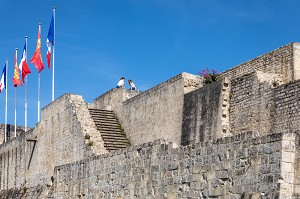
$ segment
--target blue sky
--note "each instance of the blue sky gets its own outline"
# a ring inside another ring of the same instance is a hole
[[[36,47],[38,22],[42,23],[42,51],[44,64],[46,61],[46,47],[45,43],[52,13],[52,6],[56,5],[55,92],[55,98],[67,93],[79,94],[88,102],[92,102],[94,98],[114,87],[121,76],[133,80],[139,90],[146,90],[182,72],[196,74],[207,66],[220,72],[293,41],[299,41],[300,33],[300,0],[294,0],[163,0],[67,0],[47,1],[29,0],[25,1],[9,0],[0,0],[0,23],[1,27],[0,38],[0,71],[4,65],[5,59],[9,59],[8,90],[8,122],[14,125],[14,89],[12,84],[13,66],[13,60],[15,48],[19,48],[18,57],[18,63],[21,58],[21,50],[24,44],[24,36],[28,35],[28,61],[32,56]],[[34,126],[37,121],[37,71],[33,65],[28,64],[32,72],[28,77],[28,126]],[[41,72],[41,108],[51,102],[51,79],[52,73],[50,69],[46,68]],[[17,125],[24,125],[24,87],[17,87]],[[5,92],[0,94],[0,122],[4,123]]]

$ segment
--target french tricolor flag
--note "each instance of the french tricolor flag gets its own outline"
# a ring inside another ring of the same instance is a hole
[[[3,69],[2,75],[1,76],[0,87],[0,91],[1,93],[3,89],[6,89],[6,63]]]
[[[31,73],[31,72],[28,66],[26,59],[26,53],[27,43],[25,39],[25,43],[22,55],[21,61],[19,65],[19,68],[22,74],[22,81],[25,82],[24,79],[27,74]]]
[[[48,68],[50,68],[50,64],[51,56],[52,47],[54,46],[54,17],[52,16],[49,29],[47,38],[46,43],[48,49],[47,52],[47,58]]]

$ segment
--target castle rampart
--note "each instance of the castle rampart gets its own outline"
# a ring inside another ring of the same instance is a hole
[[[300,44],[291,43],[222,73],[217,82],[204,86],[201,77],[185,73],[180,74],[144,92],[135,91],[129,92],[124,89],[113,89],[95,99],[93,103],[87,104],[80,95],[65,94],[42,109],[42,120],[35,127],[0,145],[0,198],[107,198],[221,198],[228,199],[236,198],[293,199],[300,198],[299,148],[300,116],[299,96],[300,86]],[[117,145],[113,139],[122,139],[119,135],[113,138],[109,137],[109,127],[122,132],[123,140],[128,141],[124,147],[131,145],[131,147],[111,152],[106,148],[108,142],[112,148]],[[89,108],[94,108],[94,115],[101,109],[113,111],[103,111],[93,119]],[[116,125],[103,124],[102,117]],[[104,125],[101,133],[97,125]],[[115,114],[119,120],[111,118]]]

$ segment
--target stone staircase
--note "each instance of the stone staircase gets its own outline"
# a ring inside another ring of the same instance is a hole
[[[111,151],[129,147],[130,143],[128,139],[127,139],[123,129],[119,123],[118,120],[113,112],[114,111],[95,109],[89,108],[90,115],[91,115],[97,127],[97,129],[100,133],[104,141],[104,145],[107,150]]]

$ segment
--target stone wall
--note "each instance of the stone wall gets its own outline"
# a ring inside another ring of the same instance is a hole
[[[282,74],[284,83],[287,83],[294,80],[300,79],[300,43],[291,43],[277,49],[248,61],[221,73],[221,77],[225,77],[234,78],[239,77],[257,70],[266,73],[271,73]]]
[[[47,193],[50,187],[38,185],[39,186],[31,187],[27,187],[25,186],[21,188],[15,188],[7,190],[1,190],[0,193],[0,199],[28,199],[26,198],[35,199],[39,199],[46,198]]]
[[[43,186],[52,184],[51,179],[53,175],[53,170],[55,166],[77,161],[93,155],[105,153],[104,143],[88,111],[87,106],[81,96],[66,94],[42,109],[42,120],[35,128],[7,142],[0,145],[0,190],[14,188]],[[84,138],[88,134],[89,139]]]
[[[197,76],[185,73],[182,73],[146,91],[132,97],[128,99],[127,92],[123,89],[113,89],[95,99],[92,107],[103,109],[107,108],[113,110],[116,114],[127,136],[132,144],[136,145],[162,138],[180,144],[181,140],[182,116],[184,98],[184,94],[196,89],[202,86],[202,80]]]
[[[296,80],[300,79],[300,43],[293,43],[294,50],[293,53],[293,60],[294,76],[294,80]]]
[[[299,80],[283,85],[279,86],[274,89],[274,93],[272,101],[269,102],[273,104],[275,111],[274,115],[271,115],[273,118],[272,122],[274,122],[271,130],[275,132],[284,131],[291,132],[296,131],[300,129],[300,80]]]
[[[7,127],[7,141],[14,138],[15,136],[15,126],[11,124],[7,124],[6,129]],[[5,128],[5,124],[0,124],[0,145],[4,142]],[[18,136],[23,133],[25,132],[25,127],[21,126],[17,126],[16,129],[17,127],[16,131],[16,135]],[[27,127],[27,131],[31,129],[30,127]]]
[[[231,137],[219,139],[213,142],[177,147],[171,143],[166,143],[161,140],[106,154],[64,165],[55,168],[54,183],[48,197],[57,198],[118,198],[190,198],[262,198],[266,199],[283,198],[291,198],[293,193],[294,173],[293,163],[295,159],[296,145],[298,150],[298,134],[292,133],[279,133],[255,138],[252,133],[245,133]]]
[[[300,82],[299,80],[286,84],[281,85],[281,76],[277,74],[264,73],[257,71],[238,78],[232,79],[231,84],[230,111],[230,132],[243,132],[252,131],[261,134],[273,133],[286,131],[289,132],[300,130],[299,122],[300,120],[300,107],[299,103],[300,95],[299,96],[300,88]],[[274,79],[277,80],[278,85],[274,85]]]
[[[184,95],[183,119],[182,125],[181,144],[184,145],[192,144],[211,140],[232,135],[227,131],[229,118],[228,112],[229,108],[228,100],[230,91],[230,87],[228,79],[221,80],[198,89]]]

